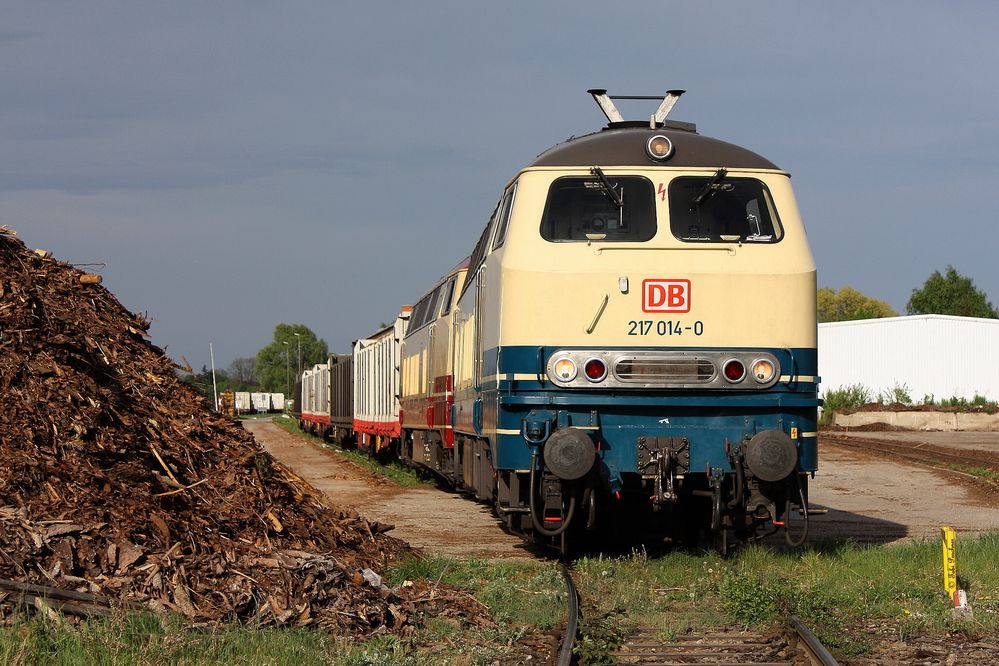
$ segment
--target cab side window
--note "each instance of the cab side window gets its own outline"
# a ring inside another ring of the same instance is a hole
[[[516,183],[506,193],[501,203],[496,234],[493,246],[494,250],[502,246],[504,242],[510,220],[516,188]]]
[[[484,261],[494,224],[502,201],[500,201],[495,208],[474,249],[470,257],[467,277],[461,292],[463,295],[475,280],[473,278]]]
[[[447,283],[444,289],[442,300],[442,304],[441,315],[446,315],[450,312],[452,305],[453,295],[455,283],[455,279],[451,278]]]

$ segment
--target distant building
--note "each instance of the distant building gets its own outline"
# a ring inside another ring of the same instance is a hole
[[[994,401],[999,399],[999,320],[939,315],[919,315],[876,319],[823,323],[818,325],[818,364],[821,381],[820,393],[859,383],[876,395],[896,386],[905,386],[912,400],[919,402],[928,394],[938,400],[954,397],[970,399],[977,394]]]

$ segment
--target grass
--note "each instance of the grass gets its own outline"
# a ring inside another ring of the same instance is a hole
[[[432,558],[407,560],[388,572],[387,581],[394,586],[411,579],[459,585],[490,609],[497,626],[483,628],[450,618],[421,618],[412,632],[404,636],[380,635],[361,641],[316,630],[230,626],[200,630],[185,628],[180,621],[137,612],[108,619],[92,619],[77,626],[37,616],[16,621],[12,626],[0,627],[0,663],[52,665],[145,664],[215,665],[246,664],[361,666],[408,664],[416,666],[443,664],[463,665],[493,663],[516,652],[516,641],[526,633],[528,626],[547,629],[564,622],[564,593],[558,570],[550,564],[526,562],[512,563]]]
[[[924,634],[943,634],[955,630],[974,635],[995,635],[999,627],[999,533],[960,541],[958,545],[958,572],[975,610],[974,620],[955,626],[950,619],[950,602],[941,589],[940,545],[935,542],[906,543],[887,547],[865,547],[848,544],[819,544],[803,550],[783,552],[760,546],[749,547],[727,561],[708,553],[675,553],[653,560],[638,554],[622,559],[589,558],[577,562],[577,581],[595,607],[591,614],[603,618],[615,613],[620,631],[636,630],[639,623],[667,638],[687,630],[734,623],[762,630],[778,628],[792,613],[802,618],[836,654],[847,657],[867,654],[881,639],[896,640]]]
[[[980,466],[973,466],[950,463],[939,463],[942,467],[984,480],[991,483],[992,486],[999,485],[999,471],[992,468]]]
[[[228,627],[203,631],[185,629],[179,621],[162,621],[152,614],[133,613],[105,619],[91,620],[77,626],[36,616],[0,629],[0,663],[9,664],[70,665],[131,664],[221,664],[226,663],[293,664],[298,665],[352,663],[333,659],[327,655],[350,654],[354,649],[348,640],[317,631],[263,629],[248,627]]]
[[[838,657],[851,658],[867,655],[880,643],[926,636],[994,636],[999,630],[999,533],[973,538],[959,538],[957,549],[959,585],[968,592],[974,619],[956,624],[950,617],[950,603],[941,589],[940,548],[938,542],[913,542],[891,546],[867,547],[844,543],[821,543],[791,552],[760,546],[747,547],[728,560],[707,552],[674,552],[654,559],[638,553],[622,558],[589,557],[576,561],[573,573],[583,597],[582,636],[577,645],[584,664],[608,663],[609,654],[627,633],[641,626],[666,641],[688,630],[735,624],[763,632],[781,628],[790,614],[798,615]],[[281,629],[246,626],[188,629],[180,622],[140,613],[89,621],[77,626],[36,616],[0,628],[0,664],[268,664],[351,666],[449,664],[517,663],[524,653],[517,641],[530,632],[558,631],[564,621],[564,591],[558,568],[553,563],[469,560],[440,557],[406,559],[385,573],[386,584],[394,587],[408,580],[456,585],[488,609],[496,625],[482,628],[452,617],[422,617],[407,635],[382,635],[358,641],[319,630]]]
[[[292,418],[274,419],[275,424],[291,433],[301,436],[326,448],[330,448],[335,450],[351,461],[374,473],[387,478],[399,485],[405,487],[413,487],[434,484],[421,478],[414,469],[407,467],[396,461],[381,463],[364,452],[354,449],[348,449],[301,429],[297,421]]]

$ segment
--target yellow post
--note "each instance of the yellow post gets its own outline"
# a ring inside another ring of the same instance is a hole
[[[955,531],[950,527],[941,527],[942,540],[943,581],[945,592],[953,599],[957,589],[956,562],[956,554]]]

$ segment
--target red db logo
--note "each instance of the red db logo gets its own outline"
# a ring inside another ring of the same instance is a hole
[[[642,282],[643,299],[642,308],[644,312],[666,312],[685,313],[690,311],[690,296],[691,284],[689,279],[647,279]]]

